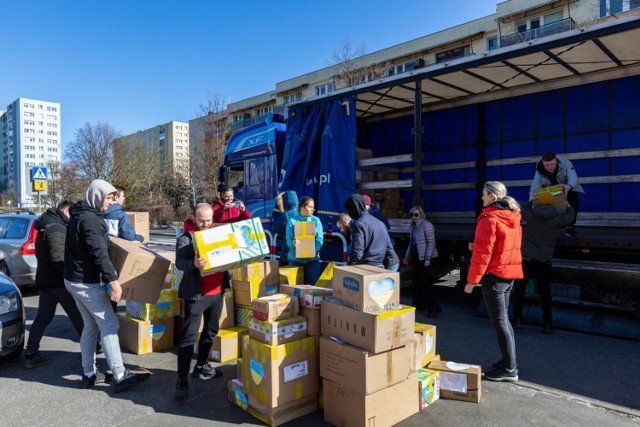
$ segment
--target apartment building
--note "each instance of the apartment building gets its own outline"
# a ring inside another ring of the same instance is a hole
[[[144,161],[145,165],[158,165],[158,171],[165,172],[169,171],[187,177],[189,173],[189,123],[171,121],[170,122],[118,138],[114,143],[114,167],[134,167],[139,168],[143,165],[130,163],[131,156],[137,149],[141,149],[147,157],[152,156]]]
[[[482,55],[487,52],[554,35],[603,20],[616,19],[623,15],[640,11],[640,0],[509,0],[497,3],[496,13],[432,34],[356,58],[349,64],[337,64],[277,83],[273,91],[229,104],[227,122],[232,129],[238,129],[260,121],[269,113],[278,113],[286,115],[288,106],[311,98],[324,96],[340,89],[351,87],[424,68],[442,66],[471,55]]]
[[[38,100],[26,98],[19,98],[6,107],[6,111],[0,114],[0,147],[2,147],[2,156],[0,160],[0,192],[11,195],[13,206],[23,206],[28,207],[35,206],[37,202],[37,192],[33,191],[33,185],[31,174],[33,167],[40,166],[46,167],[53,163],[61,163],[61,108],[59,103]]]

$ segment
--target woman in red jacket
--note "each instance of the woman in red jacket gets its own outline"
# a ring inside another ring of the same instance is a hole
[[[470,247],[472,254],[465,292],[471,293],[475,286],[482,285],[482,292],[489,316],[495,328],[502,356],[501,360],[492,365],[493,369],[485,374],[485,378],[496,381],[518,381],[514,333],[508,318],[509,297],[515,279],[523,278],[521,249],[522,231],[520,223],[521,217],[520,208],[517,202],[507,194],[507,190],[503,182],[489,181],[484,186],[482,194],[483,210],[478,218],[474,242]]]

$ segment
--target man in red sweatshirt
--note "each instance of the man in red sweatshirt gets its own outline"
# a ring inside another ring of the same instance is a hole
[[[251,217],[250,213],[246,208],[242,201],[235,199],[233,189],[227,186],[220,194],[219,200],[213,204],[213,219],[215,223],[232,223],[252,218]]]
[[[176,267],[184,273],[179,286],[179,297],[185,301],[185,320],[181,338],[178,347],[178,379],[175,390],[175,398],[185,398],[189,396],[189,383],[188,378],[194,346],[202,318],[204,318],[204,326],[198,345],[197,361],[192,373],[192,378],[207,379],[221,376],[222,372],[207,363],[213,339],[219,332],[219,321],[223,304],[222,298],[224,285],[229,279],[227,271],[201,277],[200,270],[205,264],[205,259],[199,258],[195,252],[193,241],[193,232],[212,228],[214,224],[212,207],[205,203],[201,203],[196,206],[194,218],[185,220],[183,234],[178,238],[176,246]]]

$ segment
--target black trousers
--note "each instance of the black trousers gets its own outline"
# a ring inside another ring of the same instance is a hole
[[[567,200],[569,204],[573,207],[575,211],[575,215],[572,222],[569,227],[573,227],[576,223],[579,206],[579,201],[578,192],[573,191],[569,191],[567,195]]]
[[[412,305],[418,310],[427,310],[427,312],[431,314],[440,313],[441,309],[436,299],[433,284],[431,278],[431,267],[424,267],[424,261],[420,261],[417,251],[418,250],[412,249],[411,254],[411,260],[413,267],[413,301]]]
[[[522,319],[523,303],[526,287],[530,279],[536,280],[540,298],[543,315],[543,325],[551,325],[552,321],[552,295],[551,291],[552,271],[552,263],[534,259],[523,258],[523,265],[524,279],[517,279],[515,283],[513,298],[513,319]]]
[[[80,336],[83,329],[83,320],[72,295],[64,287],[38,288],[39,296],[38,311],[31,327],[27,344],[27,354],[31,354],[37,352],[46,327],[50,324],[54,317],[58,302],[62,307]]]
[[[178,347],[178,376],[181,378],[187,377],[189,372],[195,343],[202,317],[204,320],[204,326],[199,341],[198,346],[197,365],[204,365],[207,361],[212,345],[213,338],[218,334],[219,328],[219,321],[221,314],[223,304],[222,293],[209,296],[201,296],[197,299],[185,300],[185,321],[180,341]]]
[[[516,358],[516,352],[514,332],[508,318],[508,310],[510,293],[514,283],[514,279],[503,279],[490,273],[486,273],[481,280],[483,298],[485,302],[490,319],[494,327],[501,352],[503,365],[509,369],[514,369],[517,367]]]

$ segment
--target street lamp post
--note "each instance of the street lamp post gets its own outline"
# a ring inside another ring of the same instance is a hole
[[[11,210],[12,206],[12,200],[8,200],[7,203],[9,212]]]

